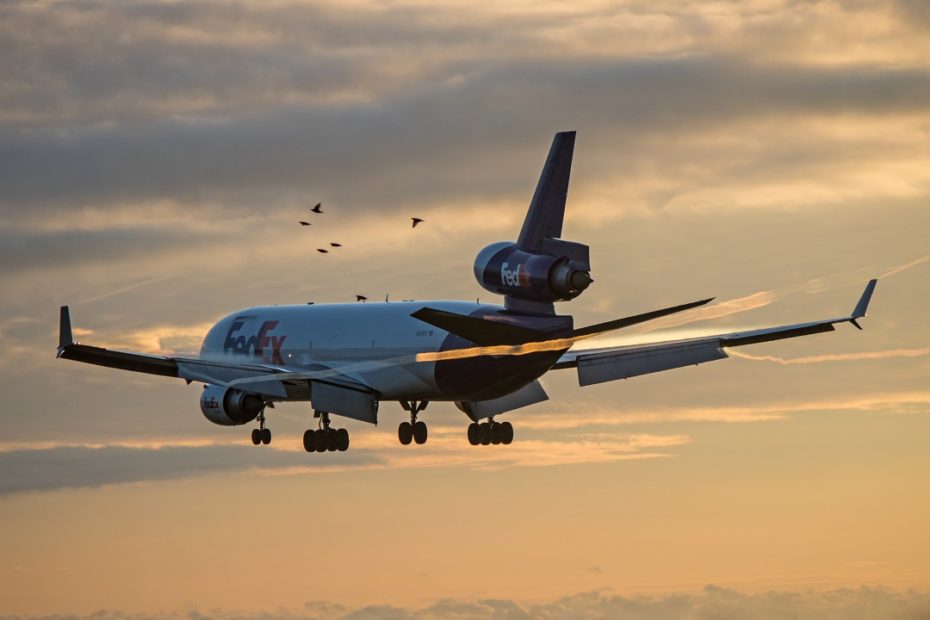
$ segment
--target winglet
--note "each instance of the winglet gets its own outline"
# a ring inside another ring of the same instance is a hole
[[[877,279],[871,279],[868,283],[859,300],[849,319],[849,322],[858,329],[863,330],[857,319],[867,316],[867,309],[874,290],[877,283]]]
[[[869,303],[877,283],[877,279],[871,279],[868,283],[851,315],[852,319],[860,318],[866,316]]]
[[[67,306],[61,306],[60,311],[60,322],[59,345],[59,352],[66,346],[73,344],[73,340],[69,307]]]

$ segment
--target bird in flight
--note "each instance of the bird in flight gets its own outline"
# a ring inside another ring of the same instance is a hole
[[[330,251],[325,249],[319,248],[317,248],[317,250],[320,254],[321,253],[325,254],[329,252]]]
[[[423,219],[415,217],[411,217],[412,223],[412,228],[416,228],[416,226],[420,223],[424,221]]]
[[[304,221],[299,221],[299,223],[303,226],[308,226],[312,225],[308,222]]]
[[[342,246],[342,244],[334,242],[331,242],[330,245],[331,246],[335,248],[343,247]]]
[[[356,297],[357,302],[363,302],[367,301],[368,298],[366,296],[357,294]]]
[[[323,212],[321,207],[321,203],[317,203],[314,207],[310,209],[313,213],[322,214]]]

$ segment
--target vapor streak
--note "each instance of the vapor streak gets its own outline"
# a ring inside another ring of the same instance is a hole
[[[743,353],[730,348],[728,352],[732,357],[756,361],[766,361],[786,365],[814,364],[818,363],[840,361],[853,361],[898,358],[912,358],[930,355],[930,347],[914,349],[896,349],[881,351],[840,354],[827,354],[794,358],[782,358],[774,356],[760,356]]]

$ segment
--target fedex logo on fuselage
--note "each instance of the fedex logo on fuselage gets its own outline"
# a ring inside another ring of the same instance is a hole
[[[529,287],[530,283],[530,279],[529,275],[522,264],[517,264],[516,269],[509,269],[509,263],[504,262],[501,267],[501,279],[504,285],[518,287]]]
[[[265,357],[270,363],[279,364],[285,364],[281,352],[283,344],[287,337],[286,335],[277,336],[268,334],[278,325],[278,320],[271,320],[263,322],[255,334],[247,338],[243,335],[236,335],[246,322],[239,320],[232,323],[226,335],[224,343],[224,353],[245,354],[251,354],[255,357]]]

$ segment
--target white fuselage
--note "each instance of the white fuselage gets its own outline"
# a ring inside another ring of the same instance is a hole
[[[491,313],[499,311],[501,307],[461,301],[439,301],[435,302],[409,302],[287,305],[256,307],[240,310],[223,318],[212,327],[205,338],[200,353],[201,360],[248,362],[271,365],[293,371],[339,369],[342,376],[351,378],[378,391],[383,399],[416,398],[442,398],[435,376],[435,362],[416,362],[417,354],[439,351],[450,334],[409,315],[425,306],[465,315],[481,310]]]

